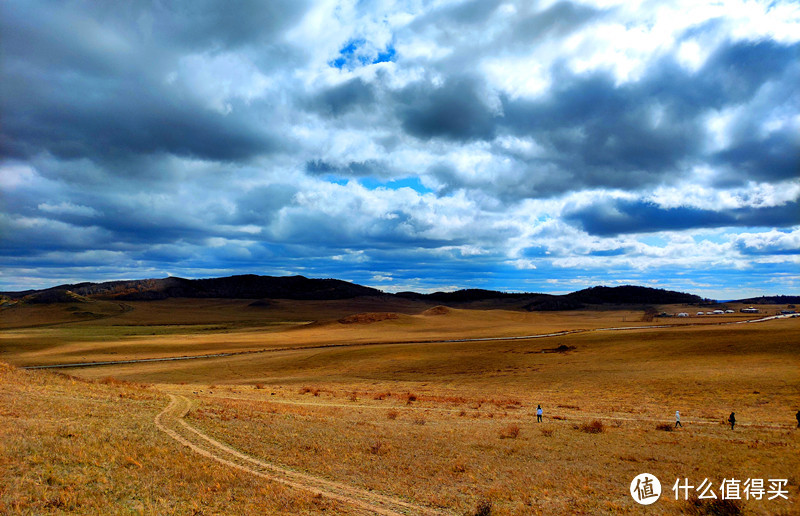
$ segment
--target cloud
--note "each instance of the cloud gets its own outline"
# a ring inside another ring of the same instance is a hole
[[[795,255],[800,254],[800,230],[791,231],[781,231],[773,230],[762,233],[743,233],[737,236],[734,241],[738,250],[745,254],[757,255],[790,254]]]
[[[319,93],[317,97],[310,102],[310,106],[326,116],[337,117],[359,107],[366,109],[370,108],[372,103],[376,100],[373,86],[360,78],[353,78],[339,85],[327,89]]]
[[[483,86],[478,79],[468,76],[448,77],[442,85],[436,85],[425,82],[417,82],[409,85],[396,94],[398,115],[403,128],[407,133],[424,140],[437,137],[460,141],[476,139],[493,139],[495,132],[495,118],[497,114],[488,104]]]
[[[546,287],[621,281],[667,281],[695,267],[682,286],[727,292],[733,286],[763,284],[797,266],[794,246],[800,188],[800,10],[794,2],[735,1],[724,4],[678,0],[657,3],[609,1],[504,2],[475,0],[446,2],[246,2],[223,6],[211,1],[111,5],[8,0],[2,4],[3,61],[0,82],[0,252],[5,266],[0,284],[29,286],[65,278],[82,280],[172,274],[191,276],[240,272],[291,273],[343,278],[420,289],[475,286],[516,290]],[[709,279],[700,269],[710,261],[730,274]]]
[[[598,202],[566,213],[564,218],[592,235],[611,236],[628,233],[647,233],[668,230],[679,230],[700,228],[777,226],[782,227],[800,224],[800,204],[797,200],[783,205],[760,208],[747,207],[723,210],[717,210],[682,207],[663,208],[651,202],[640,200],[615,199]]]

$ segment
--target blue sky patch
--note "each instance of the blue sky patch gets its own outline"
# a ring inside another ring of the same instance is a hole
[[[329,65],[338,69],[347,69],[351,70],[357,67],[386,62],[393,62],[396,58],[396,50],[393,45],[389,44],[386,48],[375,53],[370,47],[364,39],[354,39],[348,41],[339,51],[339,56],[333,60],[329,62]]]
[[[382,181],[372,177],[363,178],[359,180],[359,183],[366,188],[372,190],[379,188],[386,188],[396,190],[403,188],[410,188],[422,194],[428,193],[432,193],[432,190],[424,186],[419,178],[411,176],[389,181]]]

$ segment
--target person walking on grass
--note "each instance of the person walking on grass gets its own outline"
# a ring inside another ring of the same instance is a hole
[[[728,421],[731,426],[731,430],[734,430],[734,427],[736,422],[735,413],[733,412],[732,411],[728,419]]]
[[[542,408],[540,404],[539,406],[538,404],[536,413],[537,415],[537,422],[542,422],[543,409]],[[800,412],[798,412],[798,417],[800,422]]]
[[[676,420],[675,424],[675,428],[680,427],[682,428],[682,425],[680,419],[680,413],[677,409],[675,415]]]

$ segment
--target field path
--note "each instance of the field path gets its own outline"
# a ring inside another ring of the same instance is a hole
[[[266,479],[352,505],[366,513],[390,516],[417,514],[440,515],[446,513],[404,501],[398,498],[383,495],[311,475],[294,471],[248,456],[209,436],[188,424],[184,418],[191,408],[191,402],[182,395],[169,394],[170,404],[154,418],[154,423],[159,429],[194,452],[228,466]],[[178,432],[180,428],[187,430],[189,434]]]

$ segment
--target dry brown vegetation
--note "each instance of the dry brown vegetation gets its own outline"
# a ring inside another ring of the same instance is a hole
[[[271,483],[201,458],[171,440],[156,429],[152,419],[164,408],[167,397],[154,388],[110,380],[91,382],[45,372],[25,372],[0,364],[0,514],[238,514],[347,512],[352,510],[347,505]]]
[[[129,303],[134,309],[104,318],[44,326],[56,308],[32,307],[28,328],[16,323],[0,333],[2,359],[20,365],[269,349],[265,352],[211,359],[144,363],[64,370],[80,378],[2,367],[0,374],[0,479],[12,479],[0,487],[0,513],[304,513],[309,514],[358,512],[354,506],[264,480],[192,453],[153,426],[154,417],[169,403],[164,391],[185,396],[193,403],[186,419],[194,428],[256,460],[456,514],[640,513],[627,491],[631,478],[645,471],[660,477],[665,494],[648,512],[675,514],[718,510],[705,502],[676,501],[670,488],[676,479],[788,478],[791,501],[742,501],[736,509],[755,514],[792,513],[800,502],[800,432],[794,429],[800,394],[800,319],[722,326],[712,322],[674,327],[577,333],[513,341],[431,342],[467,338],[525,335],[621,326],[646,326],[640,312],[603,310],[535,314],[494,310],[476,311],[412,306],[276,301],[267,308],[251,309],[231,300],[169,300],[151,303]],[[397,314],[396,318],[341,324],[349,314]],[[679,408],[684,427],[678,432],[660,431]],[[739,423],[733,433],[723,423],[733,409]],[[535,423],[538,403],[545,409],[544,423]]]

